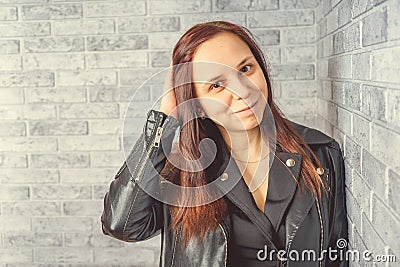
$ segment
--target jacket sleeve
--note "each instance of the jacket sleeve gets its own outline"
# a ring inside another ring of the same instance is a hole
[[[332,141],[329,148],[330,157],[332,161],[333,169],[330,175],[330,192],[331,192],[329,204],[330,216],[330,220],[329,245],[330,249],[336,250],[339,252],[331,254],[338,256],[336,260],[327,258],[327,267],[347,267],[349,264],[345,257],[348,241],[348,225],[345,192],[345,172],[344,161],[342,151],[337,141]],[[342,259],[340,258],[340,254],[344,255]],[[344,252],[339,254],[340,249]]]
[[[102,228],[102,232],[117,239],[128,242],[134,242],[148,239],[159,234],[163,223],[162,203],[154,198],[154,194],[159,194],[159,190],[160,178],[159,173],[165,165],[166,157],[170,152],[173,139],[179,123],[174,117],[168,116],[161,111],[151,110],[147,114],[147,119],[142,132],[128,156],[116,174],[104,198],[104,208],[101,218]],[[163,140],[160,143],[161,135]]]

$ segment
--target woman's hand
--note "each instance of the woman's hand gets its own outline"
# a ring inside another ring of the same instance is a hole
[[[160,111],[165,113],[165,114],[173,116],[174,118],[178,120],[178,115],[176,107],[177,106],[175,93],[173,87],[172,78],[172,74],[173,68],[171,63],[169,68],[165,79],[163,91],[163,95],[161,100]]]

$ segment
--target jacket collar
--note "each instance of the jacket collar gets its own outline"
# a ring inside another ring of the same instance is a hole
[[[243,179],[240,171],[235,161],[231,156],[224,142],[219,153],[222,153],[223,162],[216,173],[221,175],[213,182],[217,188],[234,204],[244,212],[266,238],[267,246],[276,250],[276,246],[273,242],[272,222],[265,216],[260,216],[256,212],[262,213],[255,204],[250,194],[242,194],[243,190],[249,190]],[[300,188],[306,188],[304,181],[301,177],[301,171],[302,155],[297,153],[283,152],[282,147],[276,146],[275,156],[271,151],[270,156],[270,161],[273,161],[269,171],[269,176],[277,176],[291,179],[295,178],[299,185],[297,186],[290,206],[287,213],[285,226],[286,228],[286,245],[293,239],[297,229],[308,213],[314,202],[314,198],[309,190],[300,190]],[[291,167],[287,166],[286,161],[293,158],[295,165]],[[247,203],[252,203],[253,208]]]

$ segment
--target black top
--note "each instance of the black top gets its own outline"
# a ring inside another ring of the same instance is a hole
[[[273,228],[271,232],[273,233],[273,242],[278,250],[285,248],[286,237],[285,230],[285,218],[287,210],[296,190],[297,184],[295,180],[286,176],[279,177],[275,175],[268,177],[268,191],[263,213],[257,206],[255,201],[245,182],[242,177],[236,186],[240,189],[241,198],[247,201],[248,206],[255,210],[255,213],[263,220],[269,220]],[[233,245],[230,251],[229,262],[231,262],[230,266],[244,266],[248,267],[265,266],[269,266],[267,261],[260,261],[257,257],[257,252],[261,249],[265,250],[265,237],[256,226],[249,220],[247,216],[236,207],[231,201],[230,206],[235,212],[231,212],[232,220],[232,231]],[[273,248],[267,248],[269,252]],[[245,196],[246,193],[251,196]]]
[[[289,205],[295,194],[297,186],[297,183],[291,175],[280,175],[282,168],[287,168],[287,166],[282,166],[278,159],[277,161],[274,153],[270,152],[268,166],[271,166],[269,173],[268,190],[266,201],[264,208],[264,213],[259,209],[243,177],[241,177],[233,187],[225,196],[229,205],[232,225],[230,230],[232,242],[229,242],[228,257],[228,267],[244,266],[248,267],[271,266],[272,262],[262,261],[258,260],[257,255],[258,251],[268,244],[265,234],[261,232],[260,227],[271,227],[265,231],[271,233],[272,242],[277,250],[284,249],[286,240],[285,227],[285,219]],[[218,155],[213,163],[205,169],[207,176],[212,181],[220,176],[225,172],[231,170],[233,174],[225,181],[228,183],[236,182],[236,174],[242,176],[238,167],[235,163],[230,170],[228,162],[231,158],[231,154],[227,148],[221,135],[215,124],[207,120],[200,120],[200,126],[207,130],[208,136],[212,138],[217,146],[217,151]],[[244,205],[251,209],[251,213],[256,215],[256,222],[266,221],[262,225],[250,220],[238,206],[231,201],[229,195],[235,195],[235,198],[241,200],[240,205]],[[283,152],[282,148],[276,143],[276,151]],[[276,260],[275,262],[272,266],[276,265]]]

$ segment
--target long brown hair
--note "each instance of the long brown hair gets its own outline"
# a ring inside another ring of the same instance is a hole
[[[255,57],[263,72],[268,86],[268,97],[267,102],[270,108],[276,127],[276,142],[284,152],[300,153],[302,157],[301,177],[307,187],[315,197],[321,198],[322,188],[326,189],[326,185],[317,172],[313,160],[317,166],[321,167],[319,160],[301,136],[294,130],[273,100],[271,81],[267,69],[267,65],[263,54],[255,41],[251,32],[244,27],[224,21],[213,21],[195,25],[189,29],[178,41],[173,50],[172,61],[173,66],[191,62],[198,46],[210,39],[218,33],[225,32],[233,33],[246,43]],[[215,227],[229,213],[226,199],[222,197],[208,204],[192,207],[176,206],[170,205],[171,221],[170,230],[178,230],[181,226],[183,229],[185,247],[192,237],[196,237],[201,241],[208,232]],[[189,119],[199,117],[195,113],[198,107],[191,101],[191,108],[185,108],[184,112],[178,110],[179,119],[186,122],[181,128],[178,145],[183,156],[189,160],[195,160],[200,157],[199,144],[202,139],[211,136],[216,128],[212,131],[213,122],[207,119],[208,127],[205,127],[201,119]],[[211,181],[210,174],[207,170],[191,172],[174,167],[168,159],[162,172],[172,182],[184,187],[197,187],[205,185]],[[174,72],[174,82],[185,80],[189,82],[174,87],[176,98],[178,105],[190,99],[196,98],[191,81],[190,67],[183,68],[177,67]],[[194,199],[200,202],[209,196],[211,192],[199,191],[194,195],[178,195],[182,204]],[[313,161],[307,153],[308,152],[312,155]]]

